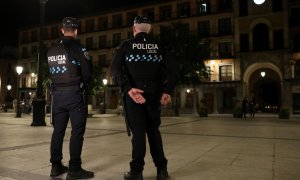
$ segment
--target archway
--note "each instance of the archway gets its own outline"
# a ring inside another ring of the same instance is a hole
[[[281,104],[281,81],[280,77],[277,72],[271,69],[267,68],[259,68],[251,74],[249,81],[249,90],[252,97],[255,97],[257,105],[257,110],[263,112],[269,112],[274,113],[278,112],[278,110]]]

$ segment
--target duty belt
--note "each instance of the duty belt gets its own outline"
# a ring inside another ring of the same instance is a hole
[[[59,86],[57,87],[58,86],[54,87],[54,91],[78,91],[83,89],[78,86]]]

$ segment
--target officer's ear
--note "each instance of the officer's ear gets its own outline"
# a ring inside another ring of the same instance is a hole
[[[61,28],[61,29],[62,34],[66,33],[65,32],[63,28]]]
[[[74,34],[75,32],[75,36],[77,36],[78,32],[78,29],[75,29]]]

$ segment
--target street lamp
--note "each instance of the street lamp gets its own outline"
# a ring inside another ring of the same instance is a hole
[[[45,17],[45,6],[48,0],[39,0],[40,4],[40,18],[39,37],[39,44],[38,63],[38,68],[37,81],[36,96],[33,100],[32,102],[33,108],[33,120],[31,124],[31,126],[46,126],[45,119],[45,106],[46,102],[44,97],[43,94],[42,75],[43,67],[43,39],[44,31],[43,29]]]
[[[12,87],[10,84],[8,85],[7,86],[7,90],[10,91]]]
[[[22,74],[23,68],[22,66],[17,66],[16,69],[17,74],[18,72],[17,85],[17,97],[16,112],[16,118],[20,118],[21,117],[20,102],[19,90],[20,76],[21,72]],[[9,88],[8,85],[7,88]]]
[[[106,87],[108,80],[107,79],[103,79],[103,83],[104,87],[102,88],[104,88],[103,93],[104,91],[104,94],[103,97],[104,95],[103,100],[103,113],[106,113],[106,99],[105,101],[106,97]]]

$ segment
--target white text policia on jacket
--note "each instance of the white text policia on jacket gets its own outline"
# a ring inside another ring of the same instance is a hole
[[[48,57],[48,61],[57,61],[58,64],[66,64],[65,60],[66,62],[66,58],[64,54],[62,55],[50,56]]]
[[[157,51],[155,51],[159,49],[157,44],[149,44],[137,43],[133,43],[132,45],[132,49],[147,50],[147,53],[157,53]]]

